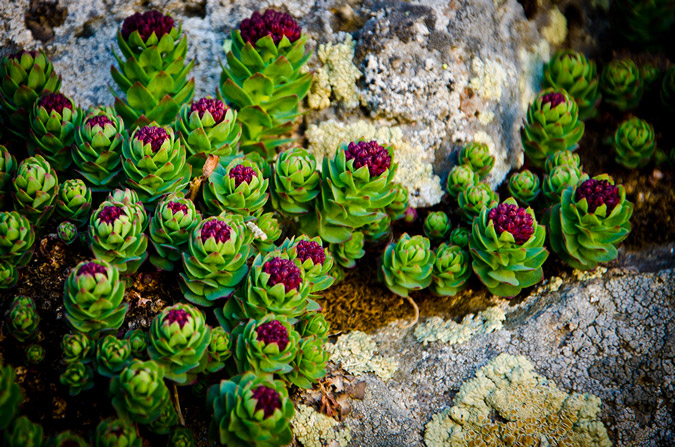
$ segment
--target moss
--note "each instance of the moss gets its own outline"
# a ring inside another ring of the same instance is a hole
[[[359,100],[356,81],[363,75],[353,63],[355,44],[350,34],[347,34],[343,43],[334,44],[328,43],[319,45],[317,55],[322,64],[315,72],[312,87],[308,97],[308,103],[311,108],[320,110],[330,106],[331,93],[336,101],[343,102],[349,109],[358,106]]]
[[[335,446],[346,447],[351,439],[351,429],[347,426],[343,426],[334,419],[320,413],[308,406],[301,404],[297,406],[295,416],[292,422],[293,432],[297,440],[305,447],[321,447],[326,445]]]
[[[361,375],[370,371],[384,380],[390,379],[398,368],[397,360],[390,358],[386,358],[376,354],[377,348],[376,343],[373,337],[363,332],[357,331],[340,336],[335,344],[329,344],[325,347],[331,354],[331,361],[337,364],[350,373],[356,375]]]
[[[464,383],[455,397],[454,406],[432,417],[425,430],[425,443],[429,447],[480,445],[500,446],[515,445],[534,445],[597,446],[612,446],[606,430],[599,418],[602,401],[590,394],[566,393],[556,387],[555,383],[536,373],[532,365],[525,357],[501,354],[478,371],[475,378]]]
[[[425,323],[418,324],[415,329],[414,334],[417,340],[425,345],[431,342],[440,341],[444,343],[453,344],[462,343],[477,335],[487,334],[493,332],[502,328],[502,324],[505,319],[505,311],[499,307],[495,306],[478,313],[466,315],[459,324],[452,320],[446,321],[438,317],[429,318]]]
[[[560,10],[556,7],[555,7],[549,11],[549,24],[540,31],[542,35],[551,45],[560,45],[566,40],[568,31],[567,26],[567,20]]]

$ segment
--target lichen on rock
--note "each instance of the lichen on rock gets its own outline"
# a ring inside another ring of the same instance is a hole
[[[547,41],[553,45],[560,45],[566,40],[568,31],[567,24],[567,20],[561,11],[557,7],[553,7],[549,12],[549,24],[541,30],[542,35]]]
[[[342,103],[347,108],[353,108],[359,105],[359,96],[356,81],[363,75],[353,63],[355,44],[350,34],[346,34],[343,42],[336,44],[327,43],[318,45],[317,56],[323,65],[315,70],[312,87],[308,96],[308,103],[311,108],[320,110],[331,106],[331,93],[335,101]]]
[[[355,331],[348,334],[342,335],[338,338],[336,344],[326,344],[326,350],[331,353],[331,362],[337,364],[350,373],[356,375],[361,375],[370,371],[384,380],[390,379],[398,368],[398,362],[393,358],[386,358],[377,354],[377,345],[372,336],[360,331]]]
[[[295,416],[291,423],[296,440],[300,442],[304,447],[322,447],[328,445],[332,447],[347,447],[351,438],[351,431],[350,427],[340,423],[334,419],[316,411],[311,407],[301,404],[297,405]]]
[[[505,311],[496,305],[476,314],[470,314],[465,316],[460,324],[452,320],[445,321],[439,317],[435,317],[429,318],[426,322],[418,324],[414,331],[414,335],[419,342],[425,345],[432,342],[438,341],[452,345],[453,344],[462,343],[478,335],[491,333],[502,328],[505,320]]]

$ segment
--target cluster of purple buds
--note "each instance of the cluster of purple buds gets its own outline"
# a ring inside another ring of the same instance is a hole
[[[391,163],[391,157],[386,149],[375,141],[367,142],[363,141],[349,143],[346,153],[346,161],[354,159],[354,170],[358,169],[367,165],[371,178],[377,177],[390,167]]]
[[[307,259],[311,259],[315,266],[316,265],[323,264],[326,258],[325,251],[323,247],[318,243],[314,241],[299,241],[296,246],[296,250],[297,258],[303,262],[307,260]]]
[[[115,222],[123,213],[123,208],[111,205],[108,205],[103,208],[99,214],[98,218],[102,223],[111,224]]]
[[[55,111],[60,114],[62,114],[64,108],[73,109],[71,101],[64,95],[60,93],[51,93],[41,97],[38,101],[38,107],[44,107],[48,113]]]
[[[279,346],[279,351],[283,351],[289,343],[289,338],[287,329],[277,320],[275,320],[259,325],[256,330],[257,339],[265,344],[275,343]]]
[[[90,262],[85,264],[80,267],[77,273],[78,276],[87,274],[93,277],[97,274],[106,274],[106,267],[94,262]]]
[[[182,212],[185,216],[188,212],[188,208],[185,204],[178,202],[174,201],[170,201],[167,205],[167,206],[175,216],[178,212]]]
[[[151,148],[154,153],[161,149],[162,144],[170,137],[164,128],[155,126],[145,126],[138,130],[135,135],[135,138],[143,142],[143,144],[151,144]]]
[[[275,257],[265,263],[262,270],[270,276],[268,283],[269,285],[273,286],[280,283],[284,284],[286,294],[293,289],[297,290],[302,281],[301,271],[292,260]]]
[[[236,165],[229,173],[229,177],[234,179],[235,183],[235,187],[237,187],[243,182],[250,183],[253,178],[257,176],[256,171],[251,167],[246,166],[242,165]]]
[[[602,180],[588,179],[576,188],[575,201],[579,201],[585,198],[588,204],[588,213],[594,213],[597,208],[604,204],[606,205],[607,215],[619,204],[620,198],[619,189],[606,180]]]
[[[505,230],[513,236],[516,244],[520,245],[527,241],[531,237],[534,232],[534,221],[531,215],[527,213],[526,209],[510,204],[501,204],[489,211],[488,217],[494,224],[495,231],[499,237]]]
[[[163,323],[170,325],[177,322],[181,329],[189,322],[190,316],[184,309],[171,309],[164,318]]]
[[[93,128],[97,126],[104,128],[106,124],[113,124],[113,122],[105,115],[97,115],[92,117],[91,117],[86,121],[85,125],[89,126],[89,128]]]
[[[227,242],[230,238],[231,228],[224,222],[216,220],[211,220],[206,222],[203,226],[201,230],[201,239],[204,244],[208,239],[212,237],[218,242],[223,243]]]
[[[291,43],[297,41],[301,36],[302,30],[298,23],[288,14],[268,9],[262,15],[257,11],[249,18],[242,21],[239,26],[241,36],[244,41],[254,44],[261,38],[270,35],[276,45],[286,36]]]
[[[541,98],[542,105],[549,104],[551,108],[554,108],[561,104],[565,102],[566,100],[565,96],[561,93],[557,92],[552,92],[545,95]]]
[[[221,100],[209,98],[202,98],[197,101],[192,103],[190,110],[190,114],[191,113],[198,111],[200,119],[201,117],[202,119],[206,111],[210,113],[214,120],[216,124],[217,124],[223,121],[227,108]]]
[[[159,40],[164,34],[169,34],[174,27],[174,20],[169,16],[164,15],[158,11],[153,10],[142,13],[136,13],[126,18],[122,25],[121,34],[126,41],[134,31],[138,31],[142,40],[146,41],[154,32]]]
[[[265,386],[260,386],[253,390],[252,397],[257,400],[255,408],[256,411],[263,410],[265,419],[273,415],[275,410],[281,408],[281,399],[279,393],[273,389]]]

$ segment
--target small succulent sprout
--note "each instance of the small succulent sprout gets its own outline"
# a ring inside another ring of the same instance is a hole
[[[16,267],[25,266],[30,260],[34,251],[35,233],[34,229],[29,220],[23,215],[15,211],[0,211],[0,259],[5,260],[11,263]]]
[[[95,447],[142,447],[143,441],[138,435],[135,427],[122,419],[118,418],[117,419],[109,418],[101,421],[96,428],[95,437]]]
[[[94,373],[91,367],[79,361],[68,363],[60,376],[60,383],[63,385],[68,387],[70,396],[74,396],[78,395],[82,392],[93,388],[94,384]]]
[[[80,436],[74,433],[69,430],[58,433],[55,437],[49,439],[49,447],[90,447],[90,444],[86,441]]]
[[[232,338],[229,332],[227,332],[222,326],[215,326],[211,332],[211,340],[207,350],[208,360],[206,366],[206,371],[209,373],[214,373],[224,368],[225,364],[224,362],[232,355]]]
[[[613,261],[618,256],[617,247],[628,235],[631,228],[630,219],[634,207],[625,197],[625,190],[622,185],[616,186],[610,176],[604,174],[593,178],[584,175],[576,185],[569,186],[563,191],[561,201],[552,208],[549,221],[550,235],[549,239],[551,247],[568,265],[580,270],[593,270],[599,263]]]
[[[448,176],[446,188],[449,194],[457,200],[460,193],[470,186],[475,185],[479,183],[479,175],[470,167],[472,166],[467,164],[465,165],[457,165],[452,168]]]
[[[320,191],[320,174],[317,170],[317,163],[314,155],[305,149],[297,147],[280,153],[274,165],[274,171],[270,190],[273,207],[279,212],[287,216],[297,216],[309,213],[314,210],[315,201]]]
[[[61,241],[68,245],[72,244],[77,240],[78,234],[78,230],[76,225],[71,222],[67,221],[62,221],[57,228],[57,235]]]
[[[57,212],[64,218],[72,220],[80,225],[86,222],[89,216],[92,202],[91,191],[81,179],[70,179],[63,182],[59,191],[58,198],[56,203],[57,207]]]
[[[205,317],[202,311],[190,304],[180,303],[167,307],[152,320],[150,331],[150,342],[148,348],[148,352],[151,359],[164,368],[165,377],[180,384],[187,383],[190,371],[195,369],[208,360],[206,352],[211,340],[211,329],[205,322]]]
[[[583,173],[576,167],[569,165],[562,165],[554,168],[550,175],[545,175],[543,183],[543,192],[546,202],[550,205],[556,204],[560,201],[562,193],[567,186],[576,185]]]
[[[449,243],[452,245],[456,245],[462,248],[468,248],[469,239],[471,234],[471,229],[464,227],[458,227],[453,229],[449,237]]]
[[[160,200],[150,221],[150,240],[156,252],[150,255],[150,262],[158,268],[164,270],[173,270],[175,263],[181,259],[182,252],[187,249],[190,234],[201,221],[201,214],[197,211],[193,202],[189,198],[185,198],[183,192],[178,192],[167,195]]]
[[[135,359],[123,369],[119,376],[114,377],[110,383],[109,391],[112,396],[112,403],[119,417],[143,424],[148,424],[159,418],[165,405],[170,402],[169,390],[164,382],[164,368],[152,360],[145,362]]]
[[[539,168],[543,167],[546,159],[549,154],[562,150],[575,150],[584,132],[585,127],[583,121],[579,120],[578,108],[574,100],[565,90],[557,89],[547,89],[540,92],[529,106],[524,124],[521,130],[521,139],[525,153],[532,165]]]
[[[310,283],[310,292],[314,293],[325,290],[333,284],[334,280],[330,273],[334,263],[333,257],[327,248],[323,248],[323,242],[320,237],[310,238],[304,234],[296,238],[286,239],[278,249],[284,251],[302,268],[305,274],[305,280]]]
[[[365,256],[365,237],[363,232],[359,231],[353,233],[351,239],[345,242],[338,244],[330,244],[330,251],[333,256],[335,261],[343,267],[348,269],[356,267],[356,262],[364,256]]]
[[[666,72],[663,77],[661,85],[660,94],[661,101],[666,108],[672,112],[675,111],[675,66],[671,66]]]
[[[42,426],[38,423],[33,423],[25,416],[20,416],[13,421],[13,425],[4,432],[4,445],[8,447],[40,447],[43,445],[44,435]]]
[[[400,296],[407,297],[410,291],[420,290],[429,286],[432,280],[431,272],[436,257],[430,247],[430,242],[427,238],[420,235],[410,236],[405,232],[397,242],[390,243],[386,248],[379,269],[380,280],[394,293]]]
[[[605,102],[622,111],[633,109],[638,105],[642,98],[644,91],[644,86],[640,70],[634,62],[630,59],[616,59],[609,62],[603,69],[600,79],[600,86]]]
[[[118,374],[131,359],[131,346],[129,340],[123,339],[119,339],[113,335],[108,335],[98,341],[96,353],[96,368],[98,373],[106,377],[112,378]]]
[[[94,335],[102,331],[119,329],[123,323],[129,305],[123,302],[125,287],[124,282],[120,280],[118,268],[102,260],[91,260],[79,263],[68,276],[65,283],[64,298],[65,315],[71,326],[78,331]]]
[[[675,16],[675,6],[668,0],[659,0],[646,2],[638,0],[618,0],[611,4],[613,15],[617,21],[616,25],[622,37],[635,44],[640,48],[658,48],[663,44],[667,44],[669,35]]]
[[[256,237],[253,241],[259,252],[267,252],[277,249],[275,242],[281,237],[282,231],[281,227],[273,212],[269,212],[260,215],[255,222],[256,226],[266,235],[264,240],[260,237]]]
[[[656,143],[654,129],[652,125],[646,121],[633,116],[620,124],[614,136],[613,144],[615,152],[615,161],[627,168],[633,169],[646,166],[651,159],[656,147]]]
[[[147,355],[146,350],[148,346],[149,342],[149,335],[143,330],[139,328],[139,329],[128,330],[125,334],[124,338],[129,341],[131,350],[131,354],[133,358],[146,359]]]
[[[45,356],[45,350],[42,345],[36,344],[34,343],[27,346],[24,351],[26,358],[26,360],[29,364],[36,365],[40,363],[44,360]]]
[[[234,357],[239,371],[252,371],[259,374],[269,373],[284,374],[291,372],[293,368],[290,364],[296,355],[300,340],[300,336],[283,316],[268,315],[259,320],[250,320],[245,324],[238,325],[233,331],[232,335],[234,342]]]
[[[499,197],[497,193],[491,189],[487,183],[481,182],[475,185],[471,185],[461,192],[458,198],[458,202],[461,213],[466,223],[472,224],[474,218],[478,216],[482,209],[487,208],[491,208],[497,205],[499,201]]]
[[[661,76],[661,72],[659,68],[651,63],[650,62],[640,65],[640,71],[643,82],[644,82],[645,90],[652,90],[657,83]]]
[[[220,443],[233,447],[251,447],[278,446],[290,444],[293,437],[290,425],[295,413],[293,403],[288,397],[288,392],[283,382],[273,379],[271,375],[258,375],[248,372],[210,387],[207,394],[207,406],[213,409],[213,419],[209,429],[210,436]]]
[[[61,343],[62,354],[62,361],[67,364],[77,362],[87,363],[91,360],[93,352],[93,345],[87,335],[79,332],[74,332],[63,336]]]
[[[80,126],[83,116],[81,109],[69,98],[61,93],[50,93],[41,97],[34,103],[30,116],[30,126],[31,124],[29,147],[31,154],[37,153],[43,156],[56,171],[66,171],[72,163],[71,148],[75,141],[76,129]]]
[[[167,402],[162,409],[160,416],[149,424],[148,423],[148,427],[153,433],[167,435],[171,430],[178,422],[178,415],[172,403],[173,402]]]
[[[209,177],[208,182],[203,188],[203,198],[210,214],[218,214],[225,211],[244,216],[254,215],[266,204],[269,195],[267,191],[269,182],[263,175],[257,163],[243,158],[235,158],[226,165],[220,163]]]
[[[17,414],[19,405],[23,400],[24,396],[19,386],[15,381],[15,369],[10,365],[4,365],[0,359],[0,430],[5,430]]]
[[[497,206],[490,209],[485,208],[474,221],[469,245],[472,259],[473,270],[492,294],[504,297],[514,297],[524,288],[532,286],[543,279],[542,266],[549,254],[544,247],[546,232],[545,227],[538,224],[531,208],[519,208],[514,198],[509,198]]]
[[[395,221],[403,219],[409,203],[409,192],[407,188],[403,185],[399,183],[393,183],[392,186],[395,193],[393,201],[385,208],[390,217],[392,221]]]
[[[416,209],[410,206],[406,209],[405,213],[405,217],[403,219],[404,223],[408,225],[412,225],[417,219],[418,217],[418,213]]]
[[[8,289],[13,287],[17,284],[19,277],[19,273],[17,269],[13,263],[9,261],[5,260],[0,260],[0,289]]]
[[[300,317],[298,322],[296,324],[295,328],[302,338],[307,338],[314,337],[322,340],[326,340],[331,325],[326,320],[322,312],[311,312]]]
[[[301,340],[296,356],[291,366],[293,367],[292,372],[282,377],[294,385],[304,389],[310,389],[313,383],[315,383],[326,375],[326,368],[330,355],[324,348],[325,340],[314,337],[309,337]]]
[[[562,150],[551,154],[547,158],[545,164],[545,170],[546,174],[550,175],[556,166],[567,165],[573,166],[581,170],[581,163],[579,155],[575,152],[570,151],[566,150]]]
[[[525,205],[529,205],[537,198],[541,191],[540,182],[539,178],[536,174],[529,170],[525,170],[520,172],[512,174],[509,179],[508,188],[509,193],[520,203]]]
[[[446,213],[442,211],[438,211],[434,212],[430,212],[425,219],[423,227],[424,234],[431,240],[435,241],[445,239],[448,235],[452,228],[452,225],[450,219]]]
[[[468,164],[474,172],[476,172],[481,180],[487,177],[487,176],[493,167],[495,162],[495,157],[491,155],[487,144],[480,142],[469,142],[459,151],[459,161],[460,165],[464,165]]]
[[[34,226],[41,226],[45,224],[54,211],[59,189],[58,177],[46,160],[39,155],[24,159],[19,165],[13,180],[13,196],[15,209],[28,218]]]
[[[390,215],[386,214],[383,218],[378,221],[372,223],[365,226],[360,229],[365,237],[365,241],[371,243],[378,243],[386,240],[392,235],[392,221]]]
[[[436,257],[432,271],[432,281],[430,285],[430,289],[435,295],[444,296],[453,296],[465,287],[471,274],[471,270],[470,265],[471,259],[468,253],[459,246],[455,245],[448,245],[443,243],[435,251]]]
[[[586,58],[584,54],[571,49],[558,50],[548,63],[544,65],[542,87],[547,88],[564,89],[573,97],[579,108],[579,119],[584,120],[596,117],[597,109],[601,99],[597,71],[595,62]]]
[[[167,443],[167,447],[195,447],[195,443],[193,435],[189,429],[185,427],[177,427],[172,430]]]
[[[24,342],[33,338],[37,335],[40,318],[37,312],[34,302],[31,298],[23,296],[18,296],[11,302],[7,325],[8,332],[15,337],[20,342]]]
[[[8,151],[6,147],[0,144],[0,209],[5,209],[10,207],[11,200],[7,194],[10,190],[11,180],[17,168],[17,162],[15,157],[12,153]],[[0,127],[2,124],[0,121]]]
[[[213,305],[215,300],[228,298],[245,278],[248,271],[247,261],[252,252],[251,242],[253,235],[245,225],[242,216],[226,214],[205,219],[193,230],[188,244],[189,250],[183,253],[184,273],[179,274],[181,279],[180,286],[186,300],[198,305],[208,307]]]
[[[330,268],[329,274],[334,280],[333,284],[337,284],[344,280],[346,273],[343,267],[338,264],[339,263],[334,263],[331,269]]]

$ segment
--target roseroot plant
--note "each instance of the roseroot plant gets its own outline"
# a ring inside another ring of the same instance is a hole
[[[6,430],[3,435],[4,441],[4,445],[8,447],[41,447],[43,444],[44,436],[42,426],[38,423],[33,423],[25,416],[20,416],[15,419],[11,427]]]
[[[356,267],[356,262],[364,256],[365,256],[365,238],[364,233],[360,231],[355,231],[349,240],[339,244],[330,244],[330,251],[335,261],[343,267],[348,269]]]
[[[76,434],[71,432],[69,429],[65,431],[61,432],[49,440],[49,447],[90,447],[90,444],[80,436]]]
[[[142,447],[143,441],[138,435],[135,427],[122,419],[115,419],[109,418],[101,421],[96,428],[95,437],[95,447]]]
[[[124,367],[132,360],[131,355],[131,346],[129,340],[123,339],[119,339],[113,335],[107,335],[98,341],[96,352],[96,369],[98,373],[106,377],[112,378],[119,374]]]
[[[392,234],[392,219],[389,214],[385,214],[385,216],[380,220],[372,223],[361,228],[361,232],[364,234],[366,243],[379,243],[388,239]]]
[[[79,361],[68,363],[60,376],[60,383],[63,385],[68,387],[70,396],[75,396],[94,387],[94,373],[91,367]]]
[[[93,354],[93,344],[86,334],[79,332],[74,332],[63,336],[61,343],[62,355],[62,361],[67,364],[78,361],[84,363],[90,362]]]
[[[19,163],[13,182],[13,188],[14,208],[30,220],[36,226],[44,225],[54,212],[59,189],[59,184],[57,175],[48,162],[40,154],[25,159]]]
[[[544,166],[546,174],[551,175],[553,169],[559,166],[563,165],[567,165],[575,167],[581,170],[581,164],[580,157],[578,153],[566,150],[561,150],[563,151],[558,151],[549,155],[547,158]]]
[[[8,194],[10,190],[11,180],[13,177],[17,167],[17,162],[15,157],[12,153],[8,151],[6,147],[0,144],[0,209],[10,208],[11,200]]]
[[[172,125],[181,106],[191,100],[194,93],[194,79],[186,79],[194,64],[194,60],[185,65],[185,59],[187,51],[187,36],[181,33],[181,25],[176,25],[172,17],[153,10],[142,13],[136,13],[126,18],[117,34],[117,42],[122,55],[112,51],[119,68],[111,65],[111,75],[121,91],[120,95],[115,94],[115,109],[123,118],[126,124],[132,129],[153,121],[163,125]]]
[[[208,178],[208,182],[203,187],[203,199],[210,214],[218,214],[225,211],[246,216],[258,213],[268,200],[269,195],[267,191],[269,183],[268,179],[264,177],[257,163],[245,158],[235,158],[218,165]]]
[[[656,147],[656,143],[654,129],[652,125],[646,121],[633,116],[620,124],[614,136],[613,144],[615,152],[615,158],[616,162],[628,168],[634,169],[638,167],[643,167],[647,165],[651,159]]]
[[[149,336],[143,329],[137,328],[139,329],[128,330],[125,334],[124,338],[129,341],[130,345],[131,351],[133,358],[144,360],[148,357],[146,351],[149,341]]]
[[[545,227],[538,224],[531,208],[519,208],[514,198],[508,198],[496,207],[483,209],[478,217],[474,220],[469,244],[473,270],[492,294],[504,297],[514,297],[524,288],[529,287],[543,280],[542,266],[549,254],[544,245],[546,233]]]
[[[645,87],[645,91],[650,91],[656,86],[658,89],[657,82],[661,77],[661,70],[656,66],[649,62],[640,65],[640,70],[642,79]]]
[[[71,220],[79,225],[84,224],[88,219],[92,203],[91,192],[82,179],[70,179],[63,182],[60,188],[56,204],[57,212],[63,217]]]
[[[435,250],[435,260],[432,271],[432,281],[430,285],[430,289],[435,295],[444,296],[453,296],[465,287],[471,274],[471,269],[470,265],[471,259],[468,253],[459,246],[455,245],[450,245],[443,243]]]
[[[0,211],[0,259],[8,262],[17,267],[26,265],[30,260],[34,251],[35,232],[29,220],[23,215],[15,211]]]
[[[143,231],[148,227],[149,222],[148,217],[142,202],[140,200],[139,196],[135,190],[127,188],[122,189],[118,188],[111,191],[106,197],[106,202],[118,202],[126,206],[132,207],[141,218]]]
[[[660,40],[665,44],[675,21],[675,4],[668,0],[653,0],[649,1],[633,0],[617,0],[610,5],[615,12],[614,17],[619,21],[616,25],[620,31],[621,36],[643,48],[658,45]]]
[[[674,112],[675,110],[675,66],[671,66],[666,72],[663,77],[660,93],[660,97],[663,104],[669,111]]]
[[[241,324],[234,328],[232,334],[234,345],[234,358],[236,362],[238,371],[252,371],[258,374],[273,373],[282,375],[289,373],[293,370],[291,363],[296,356],[300,341],[300,336],[285,317],[270,314],[258,320],[250,320],[245,324]]]
[[[39,98],[34,104],[30,116],[31,131],[28,147],[31,155],[40,154],[58,171],[65,171],[72,163],[71,149],[75,141],[76,130],[81,124],[84,115],[81,109],[68,97],[60,93],[49,93]]]
[[[612,261],[618,254],[617,247],[628,235],[631,228],[630,219],[634,207],[625,197],[625,190],[622,185],[616,186],[610,176],[604,174],[593,178],[582,177],[576,185],[569,186],[563,191],[561,202],[554,206],[550,212],[549,223],[550,234],[549,239],[551,248],[569,265],[580,270],[593,270],[599,263]]]
[[[143,424],[148,424],[159,418],[165,405],[171,405],[169,391],[164,381],[164,368],[151,360],[145,362],[135,359],[123,369],[120,375],[113,378],[110,383],[109,391],[112,398],[112,404],[120,418]]]
[[[19,278],[19,273],[17,269],[13,263],[9,261],[5,260],[0,260],[0,289],[6,289],[14,287],[17,283]]]
[[[0,430],[6,430],[18,412],[19,405],[23,400],[24,395],[19,386],[15,381],[15,369],[10,365],[4,365],[0,359]]]
[[[312,312],[301,316],[295,326],[295,328],[302,338],[314,337],[326,341],[330,327],[323,314],[319,312]]]
[[[418,213],[416,209],[410,206],[406,209],[406,210],[404,214],[403,222],[407,225],[409,226],[413,224],[417,219],[418,217]]]
[[[296,413],[292,402],[288,397],[288,392],[283,382],[273,379],[271,375],[258,375],[248,372],[210,387],[207,394],[207,406],[213,410],[213,418],[209,430],[210,437],[230,447],[268,447],[288,445],[293,439],[290,423]]]
[[[178,415],[172,403],[170,402],[163,407],[159,417],[155,420],[148,424],[148,428],[154,433],[161,434],[168,434],[173,426],[175,426],[178,422]]]
[[[251,17],[243,20],[237,29],[232,30],[230,39],[225,42],[224,49],[227,55],[227,65],[223,66],[219,94],[238,111],[238,120],[242,126],[241,149],[246,153],[254,151],[260,153],[268,161],[272,161],[278,147],[293,140],[282,136],[290,132],[296,118],[300,116],[299,103],[307,94],[311,85],[312,73],[301,69],[310,57],[310,52],[305,52],[307,37],[293,18],[285,13],[268,10],[261,14],[256,11]]]
[[[392,186],[395,192],[393,201],[385,208],[392,221],[395,221],[403,219],[409,203],[409,192],[406,186],[399,183],[393,183]]]
[[[457,227],[450,232],[449,239],[449,243],[452,245],[456,245],[462,248],[467,248],[470,236],[471,230],[465,227]]]
[[[457,201],[460,193],[470,186],[475,185],[479,183],[479,177],[477,173],[468,165],[457,165],[453,167],[448,175],[446,189],[451,196]]]
[[[644,86],[639,68],[631,59],[616,59],[609,62],[603,69],[600,79],[600,86],[605,102],[622,111],[633,109],[637,106],[642,98],[644,91]]]
[[[303,215],[313,211],[316,199],[320,191],[320,174],[317,170],[317,163],[313,154],[301,147],[297,147],[281,152],[275,162],[270,191],[273,207],[279,212],[288,217]]]
[[[425,219],[423,227],[424,234],[431,240],[434,241],[442,240],[446,238],[452,229],[452,224],[447,214],[442,211],[437,211],[435,212],[430,212]]]
[[[469,165],[474,172],[478,175],[480,180],[485,179],[493,167],[495,162],[495,157],[491,155],[487,144],[480,142],[469,142],[459,151],[459,165]]]
[[[487,183],[481,182],[477,184],[469,186],[458,195],[458,202],[460,211],[466,223],[472,224],[474,218],[478,216],[482,209],[487,208],[491,208],[497,205],[499,201],[499,197],[497,192],[493,191]]]
[[[20,342],[24,342],[33,338],[37,335],[40,318],[37,312],[34,301],[30,297],[22,296],[16,296],[11,303],[7,323],[7,329],[10,334]]]
[[[164,270],[173,270],[175,263],[181,259],[182,252],[186,251],[191,233],[202,220],[201,215],[195,208],[194,203],[189,198],[185,198],[183,192],[178,192],[167,195],[160,200],[150,221],[150,240],[156,253],[150,253],[150,262],[158,268]]]
[[[101,331],[119,329],[123,323],[129,305],[123,302],[125,287],[124,282],[119,279],[119,271],[117,267],[103,260],[96,259],[89,261],[83,261],[76,266],[66,279],[64,290],[64,305],[66,318],[72,327],[81,332],[94,336]]]
[[[407,297],[410,291],[420,290],[429,286],[432,280],[432,271],[435,260],[435,256],[430,247],[430,242],[427,238],[420,235],[410,236],[405,232],[397,242],[390,243],[385,249],[378,272],[380,280],[384,282],[388,289],[399,296]]]
[[[319,237],[310,238],[304,234],[300,236],[287,239],[280,245],[279,250],[288,254],[290,258],[300,267],[302,268],[305,274],[305,280],[310,283],[310,292],[315,293],[325,290],[333,284],[335,279],[331,275],[331,271],[334,265],[334,259],[329,250],[323,247],[323,240]]]
[[[301,340],[296,356],[292,364],[293,370],[288,374],[281,377],[299,388],[310,389],[314,383],[326,375],[326,368],[330,355],[324,348],[325,340],[317,337],[308,337]]]
[[[214,373],[224,368],[225,364],[224,362],[232,355],[232,337],[230,333],[225,330],[222,326],[217,326],[212,328],[211,335],[211,340],[207,349],[207,354],[206,373]]]
[[[543,186],[542,190],[547,204],[552,205],[560,202],[562,192],[569,186],[576,185],[583,173],[578,168],[571,165],[562,165],[554,168],[552,172],[544,177]]]
[[[542,87],[546,88],[563,89],[573,97],[579,109],[579,120],[585,120],[593,118],[597,115],[597,108],[601,99],[597,71],[595,62],[586,58],[583,53],[570,49],[565,49],[557,51],[548,63],[544,65]]]
[[[27,362],[32,365],[36,365],[40,363],[44,360],[45,356],[45,351],[44,346],[34,343],[27,346],[24,350],[25,357]]]
[[[575,150],[584,132],[585,127],[583,122],[579,118],[579,113],[577,105],[574,100],[565,90],[549,88],[541,91],[530,105],[521,132],[521,139],[525,153],[532,165],[539,168],[543,167],[546,159],[549,154],[562,150]]]
[[[69,245],[76,241],[79,233],[76,225],[71,222],[67,221],[63,221],[58,225],[57,230],[57,235],[59,239],[67,245]]]
[[[281,237],[282,229],[278,221],[273,212],[269,212],[260,215],[255,221],[256,226],[264,233],[265,238],[256,237],[253,242],[259,252],[268,252],[276,249],[277,248],[275,244],[277,240]]]
[[[541,192],[540,181],[538,175],[527,169],[520,172],[512,174],[509,178],[508,185],[508,192],[520,203],[526,205],[530,205],[538,196]]]
[[[195,443],[193,434],[188,428],[184,427],[179,427],[172,430],[167,443],[167,447],[195,447]]]

